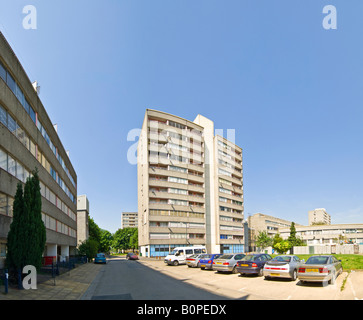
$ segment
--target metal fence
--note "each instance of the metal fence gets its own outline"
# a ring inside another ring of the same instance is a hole
[[[55,282],[56,277],[74,269],[77,265],[87,263],[87,256],[76,256],[67,259],[66,261],[61,262],[57,261],[53,261],[51,264],[43,265],[37,273],[37,283],[40,284],[52,279],[54,280],[53,284],[56,285],[56,280]],[[21,278],[15,279],[14,274],[12,278],[10,277],[6,278],[7,269],[0,269],[0,291],[7,293],[8,288],[17,287],[21,288],[21,283],[19,286],[19,282],[21,282]]]

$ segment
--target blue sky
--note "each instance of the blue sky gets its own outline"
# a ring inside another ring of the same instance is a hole
[[[359,0],[342,1],[332,0],[260,0],[219,0],[162,0],[48,1],[44,0],[22,1],[0,1],[0,27],[32,81],[37,80],[41,87],[40,97],[52,121],[58,124],[58,133],[78,175],[78,194],[87,194],[90,202],[90,214],[101,228],[114,232],[120,227],[121,211],[137,211],[137,192],[136,167],[127,162],[127,151],[134,142],[126,141],[129,130],[141,127],[146,108],[161,110],[191,120],[199,113],[213,120],[217,129],[236,129],[236,142],[243,150],[245,216],[260,212],[307,225],[307,211],[324,206],[332,217],[332,223],[363,223],[363,160],[362,139],[363,63],[362,22],[363,2]],[[337,30],[325,30],[322,25],[324,5],[334,5],[337,10]],[[23,29],[23,6],[33,4],[37,10],[37,30]]]

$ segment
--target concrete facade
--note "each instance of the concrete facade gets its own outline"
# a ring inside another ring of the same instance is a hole
[[[24,183],[33,170],[37,167],[41,184],[42,204],[42,217],[46,227],[46,247],[44,255],[61,256],[72,254],[76,244],[77,225],[76,216],[77,175],[68,156],[38,95],[24,70],[4,36],[0,32],[0,249],[0,268],[4,261],[7,234],[12,220],[12,204],[18,182]]]
[[[309,226],[317,224],[321,224],[330,225],[331,223],[331,216],[327,213],[325,208],[317,208],[317,209],[309,211],[308,212],[308,222]]]
[[[86,195],[81,195],[77,197],[77,245],[78,245],[89,238],[89,224],[88,220],[89,216],[89,201]]]
[[[122,229],[127,228],[137,228],[138,226],[138,213],[136,212],[122,212],[121,215],[121,227]]]
[[[324,225],[302,226],[296,226],[296,236],[300,238],[308,245],[322,245],[345,244],[354,244],[363,245],[363,224],[332,224],[330,225]],[[287,239],[290,233],[290,230],[286,228],[280,230],[281,238]]]
[[[146,256],[164,256],[176,246],[206,245],[208,252],[242,252],[244,247],[243,210],[242,149],[219,135],[215,135],[214,123],[199,114],[193,122],[167,113],[147,109],[145,115],[137,150],[138,160],[138,223],[140,252]]]
[[[274,237],[277,233],[281,233],[281,230],[289,230],[290,233],[290,228],[292,221],[281,219],[273,216],[267,215],[260,213],[256,213],[248,218],[249,235],[251,251],[255,251],[256,249],[255,242],[257,237],[260,232],[265,231],[269,237]],[[295,227],[302,226],[295,223]]]

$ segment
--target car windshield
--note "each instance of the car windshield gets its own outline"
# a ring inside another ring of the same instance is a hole
[[[224,255],[220,257],[218,258],[220,259],[230,259],[234,256],[232,255]]]
[[[253,261],[258,257],[254,255],[248,255],[244,257],[243,260],[246,261]]]
[[[200,256],[200,259],[209,259],[213,256],[209,254],[208,254],[204,254]]]
[[[274,262],[276,261],[281,262],[289,262],[291,261],[291,257],[285,256],[277,256],[270,261]]]
[[[312,256],[311,258],[310,256],[306,262],[306,264],[327,264],[329,259],[329,257],[321,256]]]
[[[104,254],[97,254],[97,257],[104,257]]]

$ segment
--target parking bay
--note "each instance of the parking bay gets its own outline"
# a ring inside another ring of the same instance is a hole
[[[300,280],[292,281],[285,279],[279,279],[265,280],[264,277],[259,277],[252,275],[241,276],[240,274],[218,273],[212,270],[202,270],[199,268],[189,268],[185,265],[175,266],[168,266],[161,260],[143,259],[138,262],[158,271],[182,281],[216,294],[225,296],[231,299],[264,300],[327,300],[344,299],[340,290],[343,281],[347,274],[345,271],[338,277],[335,284],[331,285],[324,285],[320,283],[311,283],[301,284]]]

